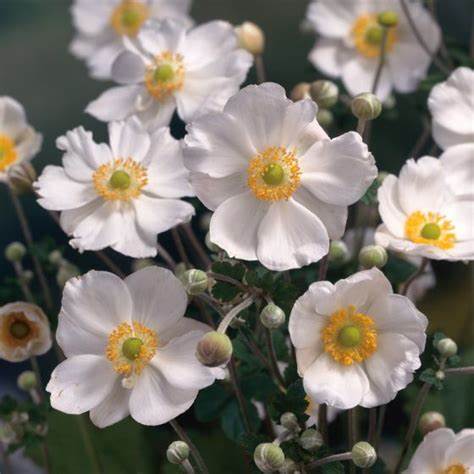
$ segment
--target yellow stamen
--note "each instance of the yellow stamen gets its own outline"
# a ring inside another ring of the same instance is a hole
[[[365,14],[358,17],[352,27],[351,33],[354,43],[356,49],[359,53],[368,58],[376,58],[380,56],[383,36],[383,27],[378,23],[377,14]],[[387,37],[385,49],[386,52],[391,52],[393,49],[398,39],[397,30],[397,26],[387,29]]]
[[[149,65],[145,73],[145,85],[150,95],[159,101],[163,101],[176,91],[181,90],[184,84],[184,72],[183,57],[177,53],[166,51],[155,57],[153,64]]]
[[[463,465],[459,463],[457,463],[450,466],[442,471],[441,474],[466,474],[469,472],[467,468]]]
[[[301,173],[296,156],[295,151],[289,151],[283,147],[269,147],[264,151],[256,155],[250,160],[247,171],[248,174],[247,183],[257,199],[264,200],[273,201],[289,199],[299,186]]]
[[[363,313],[358,313],[352,304],[347,308],[343,308],[335,312],[330,316],[329,321],[321,332],[325,352],[331,355],[335,361],[344,365],[350,365],[354,363],[360,363],[372,355],[377,350],[377,334],[374,321],[370,316]]]
[[[4,172],[12,165],[16,162],[18,158],[18,154],[16,150],[15,144],[11,138],[5,135],[0,134],[0,172]]]
[[[454,230],[455,228],[451,222],[443,216],[437,213],[432,212],[424,213],[420,211],[416,211],[407,218],[405,225],[405,234],[408,239],[415,243],[434,246],[446,250],[455,246],[456,237]]]
[[[34,322],[29,320],[23,312],[13,312],[8,314],[2,318],[2,323],[0,327],[0,339],[3,344],[12,348],[23,347],[27,345],[29,341],[38,337],[39,335],[39,326]]]
[[[105,353],[107,358],[112,364],[115,371],[128,378],[131,374],[139,375],[145,367],[155,355],[158,345],[158,337],[155,331],[135,321],[131,323],[122,323],[109,335],[108,342]]]
[[[130,0],[123,0],[115,9],[112,14],[110,21],[113,28],[119,36],[120,35],[134,37],[138,34],[142,25],[150,16],[150,8],[144,3],[140,1]]]
[[[109,163],[100,166],[93,174],[93,180],[94,186],[98,194],[106,200],[116,200],[127,201],[138,197],[141,193],[142,189],[148,182],[147,171],[142,165],[130,158],[126,159],[117,159]]]

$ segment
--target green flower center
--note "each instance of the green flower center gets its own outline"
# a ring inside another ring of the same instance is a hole
[[[367,42],[373,45],[380,45],[382,41],[383,37],[383,28],[377,25],[374,25],[367,29],[365,34],[365,38]]]
[[[441,234],[441,229],[439,225],[435,223],[428,223],[423,226],[423,227],[421,231],[421,236],[426,239],[433,240],[438,240]]]
[[[351,325],[343,327],[340,331],[338,335],[338,342],[343,346],[349,348],[359,345],[361,338],[361,333],[358,327]]]
[[[129,174],[126,172],[122,170],[116,170],[111,176],[109,182],[110,185],[113,189],[126,190],[130,187],[131,182],[131,178]]]
[[[131,361],[135,360],[139,357],[143,342],[140,338],[134,337],[130,337],[123,342],[122,348],[122,352],[125,357]]]
[[[174,79],[175,73],[173,67],[169,64],[164,64],[157,67],[154,72],[153,79],[155,83],[161,83],[168,82]]]
[[[142,21],[142,17],[140,14],[140,12],[133,8],[129,8],[131,9],[125,9],[122,14],[121,21],[123,26],[128,27],[134,27],[141,23]]]
[[[280,164],[276,163],[272,163],[267,165],[263,172],[262,177],[263,181],[268,185],[273,186],[280,185],[284,178],[284,169]]]
[[[16,321],[11,324],[11,325],[9,329],[12,336],[17,339],[22,339],[26,338],[29,334],[30,333],[30,329],[29,325],[22,321]]]

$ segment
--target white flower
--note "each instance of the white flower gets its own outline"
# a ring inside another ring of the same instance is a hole
[[[91,76],[97,79],[109,79],[113,62],[119,54],[125,50],[123,38],[134,39],[137,35],[147,20],[172,18],[182,22],[188,26],[192,23],[188,15],[192,0],[75,0],[71,10],[74,26],[78,32],[70,46],[71,52],[77,57],[85,60],[90,72]]]
[[[185,164],[191,171],[191,180],[197,196],[208,208],[214,211],[210,225],[210,240],[233,257],[245,260],[258,260],[269,269],[280,271],[299,267],[319,260],[328,252],[329,238],[340,238],[344,231],[347,218],[347,206],[357,201],[364,193],[375,177],[377,172],[373,158],[357,133],[350,132],[331,140],[315,120],[317,107],[310,99],[294,103],[286,98],[284,89],[277,84],[267,83],[262,85],[246,87],[229,100],[223,111],[206,115],[189,125],[185,143]]]
[[[0,96],[0,182],[7,180],[9,170],[13,167],[18,165],[22,162],[31,160],[37,154],[41,147],[42,140],[42,136],[33,129],[28,123],[24,109],[21,104],[14,99],[6,96]]]
[[[313,0],[308,9],[307,18],[317,33],[321,35],[310,54],[309,59],[313,65],[329,76],[340,77],[349,93],[353,95],[371,91],[380,59],[381,44],[383,35],[382,28],[377,21],[378,14],[385,11],[392,11],[398,15],[398,25],[388,30],[385,62],[376,93],[382,101],[388,98],[392,89],[402,93],[413,92],[419,83],[426,75],[431,59],[419,44],[401,8],[398,0],[380,0],[369,2],[365,0]],[[406,3],[419,32],[432,51],[437,51],[440,43],[440,30],[428,11],[417,1]]]
[[[446,172],[440,160],[430,157],[422,157],[417,161],[409,160],[403,167],[398,178],[390,174],[384,181],[378,192],[379,210],[383,223],[377,230],[375,237],[376,243],[402,253],[436,259],[456,261],[474,259],[474,200],[456,197],[448,184]]]
[[[69,244],[80,251],[89,250],[99,250],[109,246],[122,254],[137,258],[156,256],[156,235],[190,219],[194,212],[194,207],[178,198],[193,195],[188,179],[188,171],[183,167],[181,144],[170,135],[169,129],[163,128],[148,133],[134,117],[124,122],[114,122],[109,124],[110,145],[94,143],[91,133],[80,127],[57,139],[57,147],[64,151],[63,167],[47,166],[35,184],[40,197],[39,204],[49,210],[62,211],[60,222],[64,231],[73,237]]]
[[[227,99],[237,91],[244,80],[253,60],[251,54],[237,47],[237,38],[232,26],[224,21],[215,21],[201,25],[188,32],[183,24],[175,21],[167,20],[161,22],[150,22],[139,33],[136,43],[126,42],[128,50],[120,54],[112,66],[112,79],[122,85],[108,90],[87,106],[86,112],[103,121],[120,120],[135,114],[147,125],[168,125],[175,110],[183,121],[187,122],[199,115],[215,110],[221,110]]]
[[[306,422],[306,426],[309,427],[313,426],[317,426],[320,407],[322,405],[315,403],[313,399],[308,395],[306,395],[306,399],[308,403],[308,405],[306,409],[305,414],[309,416],[308,420]],[[327,406],[327,420],[329,423],[333,422],[341,410],[331,406]]]
[[[46,316],[38,306],[29,303],[21,302],[10,303],[0,308],[0,359],[4,359],[11,362],[20,362],[28,359],[33,356],[45,354],[51,347],[52,343],[50,328],[48,320]]]
[[[451,146],[441,154],[440,159],[446,178],[448,184],[452,192],[459,198],[474,200],[474,142]]]
[[[395,397],[398,391],[406,387],[413,380],[413,372],[420,367],[419,355],[425,347],[427,318],[419,312],[408,298],[393,293],[390,283],[380,270],[374,269],[359,272],[346,279],[338,281],[335,285],[327,281],[318,282],[311,285],[306,293],[297,300],[292,310],[289,322],[290,337],[296,349],[298,371],[303,380],[305,391],[316,403],[325,403],[336,408],[347,409],[357,406],[372,407],[387,403]]]
[[[474,70],[466,67],[459,67],[453,72],[445,82],[435,85],[431,91],[428,101],[428,106],[432,115],[432,129],[433,137],[437,144],[443,149],[462,143],[474,143],[474,91],[473,87],[474,81]]]
[[[474,473],[474,429],[465,429],[456,434],[451,429],[445,428],[440,428],[431,432],[426,435],[414,454],[407,470],[403,474],[470,474]]]
[[[183,317],[187,304],[187,296],[179,280],[168,269],[149,267],[132,274],[123,280],[111,273],[91,271],[81,278],[74,278],[65,285],[57,333],[57,340],[67,358],[53,372],[46,390],[51,393],[51,406],[68,414],[79,414],[89,411],[91,419],[96,426],[105,427],[118,422],[130,414],[138,422],[145,425],[157,425],[165,423],[178,416],[192,405],[199,390],[212,384],[216,374],[221,376],[221,369],[208,369],[198,362],[195,356],[196,344],[211,327],[192,319]]]

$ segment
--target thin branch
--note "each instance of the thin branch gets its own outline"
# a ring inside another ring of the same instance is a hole
[[[236,306],[229,311],[226,315],[221,321],[217,329],[217,332],[224,333],[226,332],[229,325],[236,316],[242,311],[251,305],[254,301],[253,297],[248,297]]]
[[[161,244],[157,243],[156,242],[156,247],[158,255],[162,258],[166,265],[172,269],[176,268],[176,263],[175,261],[169,253]]]
[[[252,431],[251,426],[250,419],[245,398],[241,390],[237,374],[234,357],[232,357],[228,365],[229,373],[231,381],[237,400],[242,417],[243,424],[246,432],[251,433]]]
[[[126,278],[126,274],[115,264],[111,258],[107,256],[105,252],[101,251],[97,251],[93,252],[95,253],[99,260],[101,260],[111,271],[117,275],[122,278]]]
[[[352,453],[350,452],[347,452],[343,453],[331,455],[314,461],[313,461],[305,466],[308,469],[313,469],[320,466],[334,462],[344,461],[348,461],[352,460]]]
[[[248,287],[243,284],[239,281],[231,277],[217,273],[211,272],[207,272],[208,276],[208,277],[231,284],[237,287],[243,291],[248,291]]]
[[[266,82],[266,72],[264,63],[262,55],[256,55],[254,59],[255,61],[255,66],[257,79],[257,83],[260,84]]]
[[[402,295],[406,296],[411,285],[415,280],[423,274],[429,262],[429,260],[425,257],[424,257],[419,268],[418,269],[403,285],[402,283],[399,293]]]
[[[206,269],[210,267],[212,263],[212,261],[209,257],[207,253],[200,242],[197,238],[192,227],[190,223],[186,223],[179,226],[179,229],[182,229],[185,235],[189,241],[194,250],[197,254],[204,265]]]
[[[376,434],[373,446],[376,451],[377,451],[379,443],[383,430],[387,408],[387,405],[382,405],[379,409]]]
[[[381,41],[379,61],[376,72],[373,82],[371,92],[376,95],[376,93],[380,80],[385,63],[386,55],[386,50],[388,35],[388,28],[383,27],[382,42]]]
[[[423,119],[423,130],[417,141],[414,146],[409,155],[410,158],[417,158],[420,153],[423,149],[431,136],[431,125],[428,119],[425,116]]]
[[[444,370],[445,375],[474,375],[474,366],[469,366],[467,367],[463,367],[449,368]]]
[[[356,408],[352,408],[347,411],[348,438],[348,447],[350,451],[356,442]],[[355,474],[356,471],[356,467],[352,462],[348,470],[352,473],[350,474]]]
[[[278,363],[271,333],[269,329],[265,327],[264,332],[271,368],[271,371],[274,377],[283,388],[285,387],[285,381],[279,370]]]
[[[183,243],[178,231],[175,227],[171,229],[171,234],[176,248],[179,256],[182,262],[184,262],[187,268],[191,268],[193,266],[192,265],[187,254]]]

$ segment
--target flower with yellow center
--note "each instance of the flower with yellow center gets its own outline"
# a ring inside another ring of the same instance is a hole
[[[151,96],[158,101],[162,101],[170,97],[173,93],[182,89],[184,84],[184,71],[183,58],[181,54],[174,54],[169,51],[166,51],[155,57],[154,63],[147,66],[145,76],[145,86]]]
[[[114,9],[110,21],[113,28],[118,35],[122,35],[134,37],[138,34],[142,25],[150,16],[150,7],[142,1],[130,0],[122,0],[122,2]]]
[[[459,463],[457,463],[451,465],[442,471],[442,474],[468,474],[469,472],[467,467]]]
[[[309,418],[306,422],[306,426],[310,427],[318,424],[318,417],[320,405],[314,402],[314,401],[310,396],[306,395],[305,398],[308,404],[305,413]],[[337,415],[341,411],[338,409],[327,405],[327,422],[333,422]]]
[[[408,239],[415,243],[431,245],[447,250],[453,248],[456,240],[455,229],[451,221],[437,213],[430,212],[426,213],[416,211],[409,216],[405,225],[405,232]]]
[[[17,161],[18,157],[18,154],[16,150],[14,142],[7,136],[0,134],[0,173],[3,172]]]

